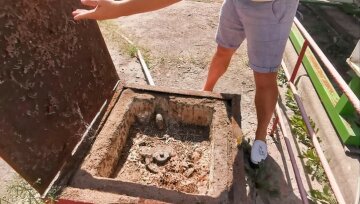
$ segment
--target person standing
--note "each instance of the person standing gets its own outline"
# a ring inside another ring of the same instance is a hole
[[[268,156],[266,142],[267,130],[276,105],[278,96],[277,77],[277,73],[280,66],[285,47],[297,8],[298,4],[298,0],[224,0],[221,10],[220,18],[216,36],[217,48],[212,59],[203,91],[212,91],[218,80],[226,71],[233,55],[245,39],[247,39],[247,48],[250,67],[253,71],[256,89],[255,98],[255,103],[257,118],[257,126],[255,140],[252,146],[250,159],[253,164],[258,164]],[[75,20],[90,19],[102,20],[109,19],[157,10],[172,5],[180,0],[125,0],[121,1],[107,0],[81,0],[82,3],[93,8],[89,10],[85,9],[78,9],[72,12]]]

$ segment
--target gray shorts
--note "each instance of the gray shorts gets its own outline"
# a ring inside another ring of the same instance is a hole
[[[280,66],[284,50],[298,5],[298,0],[276,0],[269,2],[254,2],[250,0],[225,0],[221,9],[220,20],[217,33],[216,40],[220,47],[237,49],[246,37],[247,41],[247,45],[249,61],[250,66],[254,71],[262,73],[276,72]]]

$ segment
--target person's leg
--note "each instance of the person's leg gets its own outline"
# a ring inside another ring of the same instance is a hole
[[[282,57],[296,10],[298,0],[273,0],[273,2],[252,2],[252,0],[240,0],[239,5],[238,14],[242,20],[244,27],[248,48],[249,64],[254,72],[256,88],[255,103],[258,120],[256,134],[256,138],[253,144],[251,152],[251,158],[252,163],[257,164],[266,159],[267,155],[267,148],[266,141],[267,129],[274,111],[277,100],[278,94],[276,79],[278,69],[281,63]]]
[[[207,79],[203,87],[203,91],[212,91],[215,85],[218,80],[226,71],[229,65],[231,59],[236,49],[240,46],[243,41],[245,37],[243,26],[239,17],[236,10],[235,3],[238,0],[225,0],[222,6],[220,16],[218,28],[216,36],[216,41],[218,45],[215,54],[212,59],[208,73]]]
[[[277,72],[267,73],[260,73],[254,71],[254,75],[256,88],[255,99],[255,103],[257,115],[257,121],[258,121],[256,133],[256,140],[260,140],[265,142],[265,140],[267,133],[267,128],[274,112],[278,96],[277,77]]]
[[[206,82],[203,88],[203,91],[213,91],[213,89],[215,85],[218,80],[226,71],[229,65],[231,58],[233,55],[236,49],[229,48],[225,48],[219,45],[218,46],[216,52],[212,59],[208,73]]]
[[[257,125],[255,141],[254,141],[251,152],[251,162],[254,164],[259,164],[261,161],[266,159],[267,155],[267,147],[266,142],[267,128],[270,122],[272,116],[274,112],[277,101],[278,96],[277,77],[277,72],[262,73],[254,71],[255,84],[256,88],[255,99],[255,104],[258,124]]]

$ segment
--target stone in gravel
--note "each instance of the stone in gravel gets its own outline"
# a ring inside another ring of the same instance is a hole
[[[194,168],[191,168],[187,169],[184,173],[184,174],[187,178],[191,177],[195,170]]]
[[[159,130],[163,130],[165,127],[163,116],[160,114],[156,114],[156,125]]]
[[[152,173],[156,173],[155,174],[159,172],[159,169],[157,165],[153,163],[149,163],[151,164],[146,165],[147,169]]]
[[[144,160],[146,165],[147,165],[151,164],[153,160],[152,156],[146,156]]]

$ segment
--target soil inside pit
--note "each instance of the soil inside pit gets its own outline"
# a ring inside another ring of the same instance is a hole
[[[173,122],[168,124],[162,131],[157,128],[154,116],[154,120],[148,124],[134,123],[130,130],[127,142],[122,152],[124,153],[120,159],[117,168],[112,177],[118,180],[124,181],[128,181],[146,185],[154,185],[158,187],[194,194],[206,194],[208,188],[208,184],[210,168],[210,153],[209,126],[197,126]],[[155,158],[159,158],[160,162]]]

